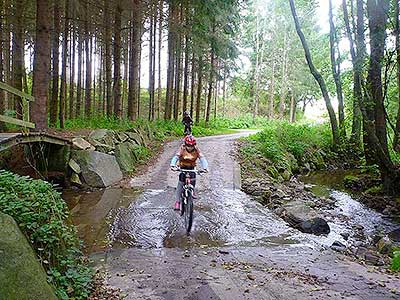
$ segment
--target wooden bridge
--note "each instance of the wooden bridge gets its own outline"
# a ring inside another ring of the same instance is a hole
[[[25,144],[41,142],[58,145],[62,146],[71,144],[71,140],[66,138],[61,137],[51,134],[43,132],[31,132],[29,133],[0,133],[0,152],[1,152],[19,144]]]
[[[12,117],[0,114],[0,122],[4,122],[10,124],[16,125],[22,127],[22,132],[4,133],[0,133],[0,152],[10,148],[19,144],[27,144],[32,143],[41,142],[58,145],[66,145],[71,144],[71,141],[68,139],[44,132],[29,132],[29,129],[35,129],[35,124],[29,121],[29,102],[35,101],[34,97],[28,94],[18,90],[8,85],[3,82],[0,82],[0,89],[1,89],[13,95],[19,96],[22,100],[22,119],[19,119]]]

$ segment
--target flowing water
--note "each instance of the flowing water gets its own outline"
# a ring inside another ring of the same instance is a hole
[[[232,148],[233,141],[238,136],[201,139],[202,150],[206,153],[211,166],[210,174],[197,178],[197,197],[194,208],[194,221],[191,236],[185,234],[183,218],[172,208],[175,198],[175,186],[178,174],[169,171],[168,163],[179,144],[173,143],[167,146],[158,163],[144,175],[132,179],[131,188],[112,188],[91,192],[81,192],[65,191],[63,195],[70,208],[80,236],[85,242],[89,253],[111,248],[183,248],[223,246],[240,246],[247,247],[264,246],[271,247],[283,245],[291,247],[302,247],[306,246],[316,249],[327,248],[335,241],[340,241],[345,244],[356,239],[366,239],[354,234],[354,226],[362,226],[367,236],[379,230],[387,231],[397,226],[358,202],[348,194],[340,190],[340,182],[344,175],[340,172],[318,173],[302,180],[314,184],[314,192],[319,196],[330,197],[336,201],[334,208],[327,212],[331,233],[326,236],[316,236],[302,233],[290,227],[270,210],[240,191],[238,166],[233,157],[225,158]],[[343,238],[347,234],[349,238]]]
[[[330,187],[338,182],[326,182],[326,173],[320,176],[325,182],[319,181],[317,175],[303,180],[309,183],[314,183],[313,191],[320,196],[329,196],[337,201],[330,213],[333,217],[328,221],[332,232],[327,236],[315,236],[301,233],[291,228],[267,208],[252,200],[240,190],[234,189],[198,190],[198,197],[195,201],[195,219],[192,233],[189,238],[185,232],[182,218],[172,208],[175,190],[171,187],[163,189],[127,189],[113,188],[91,192],[65,191],[63,195],[70,208],[80,236],[85,242],[88,252],[95,252],[109,247],[116,248],[136,247],[143,248],[184,248],[209,246],[270,246],[283,245],[302,246],[307,245],[314,248],[329,246],[336,240],[346,244],[356,238],[353,234],[353,227],[361,225],[367,237],[378,231],[389,231],[395,228],[396,224],[386,219],[380,214],[364,206],[347,193]],[[349,239],[343,237],[347,232]]]

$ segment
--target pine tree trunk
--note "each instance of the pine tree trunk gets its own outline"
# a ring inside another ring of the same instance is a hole
[[[122,118],[121,99],[121,17],[122,11],[119,1],[116,6],[115,12],[114,33],[114,80],[113,87],[114,109],[114,115],[118,118]]]
[[[194,108],[195,90],[196,69],[195,58],[195,53],[196,52],[192,51],[191,66],[191,81],[190,100],[190,114],[191,118],[193,116]]]
[[[214,48],[212,47],[211,48],[210,70],[209,78],[208,93],[207,98],[206,117],[206,124],[208,124],[209,123],[211,107],[211,101],[212,97],[214,72],[215,56]]]
[[[4,50],[3,48],[4,54],[4,82],[10,85],[13,85],[11,75],[11,61],[10,56],[11,58],[10,49],[10,23],[14,23],[12,22],[10,14],[6,15],[6,12],[11,10],[10,5],[10,0],[4,0]],[[13,110],[13,100],[9,93],[5,93],[4,100],[5,98],[5,108],[9,110]]]
[[[138,68],[137,75],[138,76],[137,83],[137,115],[139,119],[140,117],[141,103],[141,72],[142,48],[142,35],[144,30],[141,18],[140,21],[139,31],[138,48],[138,65],[137,70]]]
[[[67,90],[67,83],[66,79],[67,73],[67,59],[68,51],[67,53],[68,45],[68,41],[69,19],[69,0],[65,0],[65,10],[64,33],[63,37],[62,58],[62,68],[61,81],[60,96],[59,119],[61,128],[65,128],[65,113]]]
[[[129,64],[129,54],[128,50],[129,36],[129,31],[126,31],[125,42],[123,54],[124,58],[124,75],[122,87],[122,99],[121,103],[122,111],[122,115],[124,118],[127,117],[126,107],[127,99],[128,80],[128,76],[129,70],[128,72]]]
[[[59,94],[59,46],[60,48],[59,41],[61,29],[60,27],[61,23],[60,10],[59,2],[57,0],[54,4],[54,11],[53,9],[54,17],[53,29],[52,40],[52,88],[50,106],[50,126],[55,128],[57,124],[57,120],[59,116],[58,112],[59,106],[58,98]]]
[[[71,24],[72,23],[71,31],[72,29],[72,33],[71,54],[71,58],[70,62],[71,74],[69,90],[69,118],[74,120],[75,116],[74,110],[75,80],[75,68],[76,48],[76,33],[75,24],[73,23],[73,19],[74,15],[73,15],[72,16]],[[72,9],[71,12],[73,14],[73,11]]]
[[[77,81],[77,88],[76,107],[75,114],[77,118],[81,118],[82,117],[81,112],[82,90],[82,71],[83,73],[82,67],[83,61],[82,57],[83,53],[83,46],[82,35],[83,34],[79,33],[78,38],[78,60]]]
[[[175,22],[177,8],[176,10],[174,3],[170,2],[169,5],[168,31],[168,57],[167,80],[166,98],[165,105],[165,112],[164,119],[168,120],[171,119],[174,94],[173,88],[174,90],[175,66],[175,49],[176,43]]]
[[[314,65],[312,61],[311,54],[307,42],[301,29],[299,21],[296,12],[293,0],[289,0],[290,4],[291,10],[295,24],[296,30],[298,34],[302,44],[305,54],[306,59],[310,70],[315,79],[318,83],[320,87],[328,112],[330,120],[331,126],[334,145],[338,145],[339,141],[339,137],[338,126],[336,116],[331,103],[326,85],[324,80],[321,74],[317,70]]]
[[[149,72],[148,70],[149,80],[148,88],[149,96],[148,118],[148,120],[152,120],[154,104],[154,82],[153,84],[154,77],[153,77],[155,65],[154,64],[153,55],[155,46],[154,41],[155,32],[154,31],[154,22],[155,24],[154,15],[154,5],[153,1],[150,1],[150,10],[149,23],[150,21],[149,28],[149,57],[148,62],[149,60]]]
[[[104,77],[103,73],[104,67],[104,55],[103,46],[100,46],[100,55],[99,62],[98,81],[98,85],[97,83],[98,89],[98,102],[97,109],[99,113],[99,115],[103,116],[105,115],[104,104],[105,100],[103,92]]]
[[[4,6],[4,1],[0,0],[0,61],[4,63],[4,57],[3,52],[4,46],[3,42],[4,36],[4,13],[5,15]],[[0,115],[3,115],[5,110],[5,93],[3,89],[0,89]],[[3,63],[0,63],[0,82],[4,82],[4,67]],[[4,123],[0,121],[0,132],[4,131],[5,127]]]
[[[31,121],[35,123],[37,130],[47,129],[47,113],[46,108],[48,100],[49,75],[51,44],[50,34],[52,21],[51,12],[51,0],[37,0],[36,5],[37,16],[42,16],[36,19],[36,36],[33,75],[33,95],[36,100],[32,103],[31,116]]]
[[[177,122],[179,116],[180,106],[181,85],[182,71],[182,49],[181,36],[179,33],[175,48],[176,50],[176,60],[175,85],[174,106],[174,118]]]
[[[16,0],[14,13],[13,40],[12,59],[13,57],[13,87],[21,91],[23,90],[23,73],[26,70],[23,70],[24,50],[24,30],[23,26],[24,14],[24,0]],[[14,95],[14,105],[16,112],[17,118],[22,119],[22,99],[18,96]]]
[[[131,27],[129,31],[129,65],[128,67],[129,69],[128,97],[128,119],[133,120],[137,119],[136,118],[134,106],[134,76],[135,78],[134,71],[134,65],[133,63],[135,54],[134,51],[134,28],[133,15],[130,23]]]
[[[189,80],[188,82],[189,76],[189,52],[190,48],[189,43],[189,38],[188,33],[186,33],[184,38],[185,42],[184,64],[184,69],[183,74],[184,78],[183,87],[183,109],[181,110],[186,111],[187,109],[188,94],[188,90]],[[185,7],[186,14],[185,21],[186,26],[189,26],[188,21],[188,17],[187,13],[188,7]],[[186,5],[188,5],[187,3],[186,1]]]
[[[131,44],[130,51],[129,82],[128,105],[128,116],[130,120],[135,120],[138,118],[139,94],[139,78],[140,52],[139,54],[141,43],[140,33],[141,29],[141,4],[139,0],[135,0],[133,6],[132,21]]]
[[[94,36],[92,37],[90,45],[90,49],[92,65],[92,70],[93,74],[92,79],[92,95],[91,112],[95,115],[97,115],[96,106],[97,106],[97,102],[96,91],[97,91],[96,86],[97,72],[95,67],[97,64],[97,56],[98,42],[96,34],[96,32],[93,32]]]
[[[112,74],[111,76],[112,68],[112,63],[111,42],[112,44],[111,37],[110,11],[109,0],[104,0],[105,6],[104,14],[105,36],[105,75],[106,97],[106,107],[107,117],[111,117],[113,113],[112,98],[111,83],[112,85]]]
[[[89,26],[89,22],[91,22],[89,13],[88,2],[87,0],[85,3],[85,23],[84,27],[85,33],[85,41],[86,65],[86,69],[85,92],[85,117],[88,118],[91,116],[91,106],[92,96],[91,92],[92,74],[92,67],[91,63],[92,63],[91,43],[91,39]]]
[[[159,25],[158,44],[158,79],[157,100],[157,118],[160,119],[161,111],[161,95],[162,91],[161,86],[161,62],[162,42],[162,34],[163,30],[162,26],[163,22],[163,0],[159,0],[159,20],[158,27]]]
[[[200,54],[198,61],[198,66],[197,73],[198,71],[197,81],[197,85],[196,104],[196,114],[195,121],[196,119],[196,124],[199,124],[200,118],[200,107],[201,103],[202,87],[202,79],[203,75],[202,71],[203,67],[203,58]]]

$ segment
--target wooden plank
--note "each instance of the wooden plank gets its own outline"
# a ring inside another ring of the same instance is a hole
[[[35,128],[35,124],[30,122],[25,121],[14,118],[8,116],[0,115],[0,122],[3,122],[12,124],[29,128],[33,129]]]
[[[2,82],[0,82],[0,89],[6,90],[7,91],[13,94],[21,97],[24,98],[29,101],[35,101],[35,99],[33,96],[18,90]]]

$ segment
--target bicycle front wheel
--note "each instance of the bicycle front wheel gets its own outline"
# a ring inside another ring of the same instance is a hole
[[[193,202],[192,195],[189,195],[187,198],[187,202],[184,208],[185,212],[185,224],[186,232],[189,236],[193,222]]]

